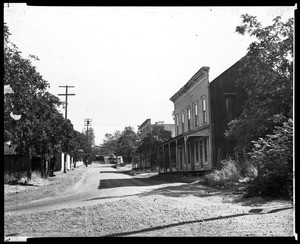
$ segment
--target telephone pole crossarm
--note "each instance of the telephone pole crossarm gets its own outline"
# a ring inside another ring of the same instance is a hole
[[[57,94],[60,96],[65,96],[65,119],[67,119],[67,112],[68,100],[68,96],[72,96],[72,95],[74,96],[75,94],[72,94],[68,93],[68,88],[74,88],[74,86],[70,86],[66,85],[67,86],[58,86],[61,87],[66,88],[66,93],[62,94]]]
[[[86,139],[88,143],[88,132],[89,126],[92,121],[92,119],[90,118],[88,118],[84,120],[85,124],[86,127],[87,125],[86,135]]]

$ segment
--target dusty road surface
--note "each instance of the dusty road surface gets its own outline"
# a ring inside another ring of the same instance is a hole
[[[44,198],[24,204],[20,202],[15,205],[5,205],[5,213],[12,215],[18,215],[26,213],[30,213],[69,207],[75,207],[91,205],[101,202],[106,202],[110,199],[120,199],[121,197],[132,196],[146,192],[155,189],[172,185],[179,185],[184,183],[165,183],[162,181],[157,181],[143,177],[143,175],[135,177],[119,172],[109,165],[91,164],[84,173],[79,181],[73,186],[65,190],[60,196]]]
[[[236,192],[211,188],[200,184],[199,181],[187,181],[176,178],[153,174],[143,174],[132,176],[119,172],[112,168],[97,164],[93,164],[87,168],[75,169],[73,173],[68,173],[63,177],[70,177],[75,174],[81,175],[73,185],[66,188],[59,194],[51,195],[51,187],[46,190],[40,189],[45,198],[38,197],[38,200],[30,201],[25,196],[34,198],[35,193],[40,192],[36,189],[18,193],[19,201],[12,201],[12,197],[18,197],[11,193],[5,195],[4,231],[6,236],[45,237],[67,237],[86,236],[90,237],[113,236],[195,236],[199,237],[206,236],[285,236],[292,237],[294,233],[294,209],[292,203],[285,201],[269,201],[259,198],[242,199],[240,192]],[[22,204],[22,199],[27,199],[25,204]]]

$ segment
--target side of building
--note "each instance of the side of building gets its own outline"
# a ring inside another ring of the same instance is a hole
[[[236,118],[241,114],[243,109],[243,105],[247,97],[246,92],[239,88],[236,83],[240,76],[239,71],[243,62],[243,58],[234,64],[229,68],[212,81],[209,85],[210,89],[211,119],[212,152],[212,164],[216,167],[219,161],[229,156],[234,156],[234,150],[237,143],[233,140],[226,139],[224,134],[228,127],[228,123],[232,120]]]

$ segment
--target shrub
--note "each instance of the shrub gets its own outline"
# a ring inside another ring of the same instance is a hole
[[[4,184],[12,184],[23,183],[27,183],[28,180],[26,172],[5,172],[4,175]]]
[[[240,179],[240,174],[239,169],[236,162],[232,159],[228,159],[226,160],[221,161],[221,165],[220,169],[215,170],[212,172],[204,176],[204,182],[209,185],[212,186],[225,186],[227,183],[232,182],[236,182]]]
[[[259,138],[259,140],[252,142],[254,143],[254,147],[250,155],[253,161],[258,167],[258,178],[252,181],[247,190],[247,196],[257,195],[288,198],[291,199],[293,194],[293,122],[290,118],[287,122],[284,122],[282,126],[276,126],[272,134],[267,135],[265,138]]]
[[[252,179],[258,176],[256,175],[258,174],[256,166],[250,161],[248,160],[245,161],[240,163],[240,174],[245,177]]]
[[[27,176],[27,172],[5,172],[4,175],[4,184],[27,184],[30,182],[42,179],[45,179],[40,171],[32,171],[30,179]]]

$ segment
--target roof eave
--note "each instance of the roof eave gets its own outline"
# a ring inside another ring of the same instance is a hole
[[[173,102],[185,91],[187,90],[192,82],[194,82],[195,75],[196,77],[199,73],[208,72],[210,68],[208,66],[204,66],[194,74],[185,85],[178,90],[169,100],[171,100]]]

